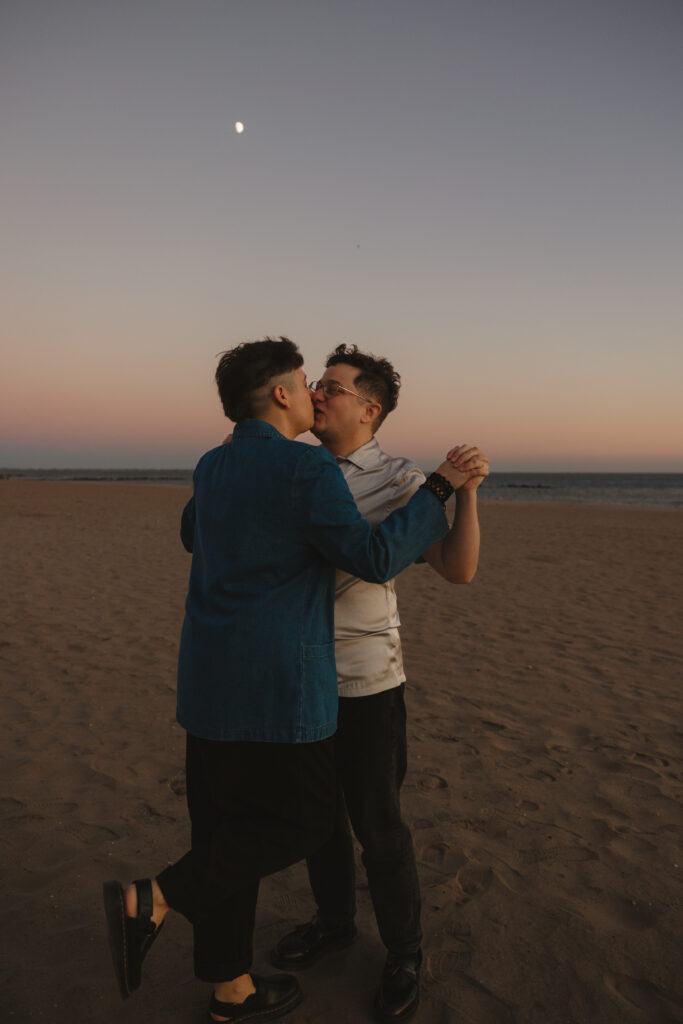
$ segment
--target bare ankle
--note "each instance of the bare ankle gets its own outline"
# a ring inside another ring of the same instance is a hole
[[[137,892],[135,885],[130,884],[124,891],[125,910],[128,917],[136,917],[138,905]]]
[[[156,880],[156,878],[151,880],[153,899],[153,910],[151,919],[157,927],[160,925],[169,909],[162,892]],[[132,917],[137,917],[138,909],[138,903],[137,890],[135,884],[130,884],[124,891],[125,911],[127,916]]]
[[[250,995],[255,992],[255,987],[252,979],[249,974],[245,974],[229,981],[216,984],[215,989],[215,996],[220,1002],[241,1003]]]
[[[162,891],[155,878],[151,880],[153,896],[154,910],[152,918],[156,924],[158,915],[162,921],[169,908]]]

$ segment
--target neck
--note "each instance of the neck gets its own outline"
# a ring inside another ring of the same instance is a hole
[[[323,445],[333,456],[342,458],[346,457],[371,440],[373,436],[371,432],[367,433],[364,432],[356,434],[352,437],[337,438],[328,440],[326,439],[321,439]]]
[[[277,409],[270,409],[254,417],[272,426],[287,439],[293,440],[297,437],[299,432],[294,427],[286,413]]]

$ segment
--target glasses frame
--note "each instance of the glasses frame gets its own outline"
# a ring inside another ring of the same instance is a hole
[[[374,399],[368,399],[361,395],[343,386],[336,381],[327,381],[318,380],[310,382],[307,386],[314,393],[322,389],[325,398],[334,397],[340,391],[352,395],[367,404],[380,404]],[[330,385],[334,386],[338,391],[333,392],[332,395],[328,395],[326,389]]]

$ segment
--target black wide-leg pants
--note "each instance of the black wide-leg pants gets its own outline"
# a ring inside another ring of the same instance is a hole
[[[195,973],[201,979],[216,984],[249,972],[252,963],[254,918],[260,878],[298,862],[323,845],[332,833],[337,812],[337,793],[333,737],[311,743],[218,742],[187,735],[186,755],[187,800],[191,823],[191,850],[176,863],[162,871],[157,879],[167,904],[184,915],[193,924]]]
[[[340,801],[334,832],[329,840],[308,858],[309,875],[323,928],[332,929],[352,922],[355,914],[355,882],[354,851],[349,822],[363,849],[362,857],[381,938],[390,955],[412,958],[419,954],[422,940],[420,887],[411,833],[401,814],[400,793],[407,766],[406,714],[403,684],[373,695],[339,699],[338,726],[335,738],[338,778],[345,799]]]

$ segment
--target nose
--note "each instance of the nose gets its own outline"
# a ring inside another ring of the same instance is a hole
[[[325,401],[325,396],[324,391],[321,387],[317,390],[311,390],[311,396],[314,404],[320,404]]]

